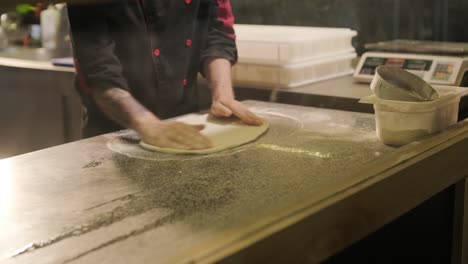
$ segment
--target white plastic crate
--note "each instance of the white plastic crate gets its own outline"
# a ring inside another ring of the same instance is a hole
[[[377,136],[386,144],[389,145],[400,146],[423,138],[429,135],[439,132],[456,123],[458,118],[458,111],[460,98],[468,92],[468,88],[443,86],[435,86],[434,89],[439,93],[439,98],[433,101],[415,102],[384,100],[379,98],[374,95],[361,99],[360,102],[374,104]]]
[[[239,56],[239,62],[246,63],[281,65],[303,62],[325,57],[330,56],[331,54],[356,52],[351,43],[353,37],[357,35],[357,32],[346,28],[331,28],[285,26],[253,25],[248,25],[236,24],[235,28],[237,39],[237,45]]]
[[[232,75],[233,81],[236,86],[244,86],[276,89],[281,88],[290,88],[312,83],[333,78],[351,74],[353,73],[352,60],[356,57],[356,53],[350,53],[332,56],[318,60],[283,66],[279,65],[266,65],[243,63],[239,62],[234,66]]]

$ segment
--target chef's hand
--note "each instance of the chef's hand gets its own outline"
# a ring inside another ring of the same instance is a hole
[[[251,112],[240,102],[235,99],[234,93],[232,88],[231,67],[231,63],[229,60],[222,58],[211,58],[206,60],[204,70],[208,84],[208,85],[212,92],[212,101],[211,112],[214,116],[221,117],[227,117],[236,116],[242,120],[245,124],[258,126],[263,123],[262,119]]]
[[[148,144],[166,148],[187,149],[206,149],[212,147],[211,141],[199,132],[204,129],[204,125],[190,125],[179,122],[171,121],[162,121],[158,118],[150,111],[137,101],[129,92],[116,87],[100,91],[94,91],[93,96],[100,109],[110,118],[123,126],[137,131],[141,139]]]
[[[241,119],[241,121],[249,125],[259,126],[263,124],[262,119],[247,109],[247,107],[240,102],[236,100],[231,97],[225,97],[221,96],[213,100],[211,108],[211,113],[218,117],[230,117],[234,115]]]
[[[191,125],[175,121],[156,121],[147,123],[144,128],[139,131],[140,136],[143,141],[148,144],[164,148],[168,148],[192,150],[206,149],[212,147],[212,142],[206,137],[199,132],[204,129],[204,125]]]

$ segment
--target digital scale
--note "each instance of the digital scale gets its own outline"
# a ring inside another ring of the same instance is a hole
[[[354,80],[358,82],[370,83],[374,76],[376,68],[381,65],[393,66],[404,69],[420,77],[431,84],[440,85],[468,87],[468,43],[462,43],[436,42],[424,41],[396,40],[395,41],[383,42],[366,45],[366,49],[371,50],[363,54],[356,68],[354,75]]]

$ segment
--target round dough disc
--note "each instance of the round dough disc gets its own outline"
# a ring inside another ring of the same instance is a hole
[[[205,125],[205,129],[200,132],[208,137],[212,142],[214,147],[208,149],[196,150],[190,150],[167,148],[158,147],[141,141],[140,146],[148,150],[173,154],[208,154],[222,151],[228,149],[237,147],[253,141],[257,139],[268,130],[270,124],[266,121],[260,126],[250,126],[243,123],[238,119],[223,119],[214,117],[209,114],[189,114],[176,119],[177,121],[189,124],[201,124]]]

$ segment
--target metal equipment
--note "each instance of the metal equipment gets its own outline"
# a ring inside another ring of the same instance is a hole
[[[396,67],[404,69],[420,77],[431,84],[468,87],[468,43],[452,43],[420,41],[396,40],[394,41],[377,43],[366,45],[369,51],[363,54],[356,68],[354,75],[354,80],[358,82],[363,82],[370,83],[374,76],[376,67],[383,65]]]

